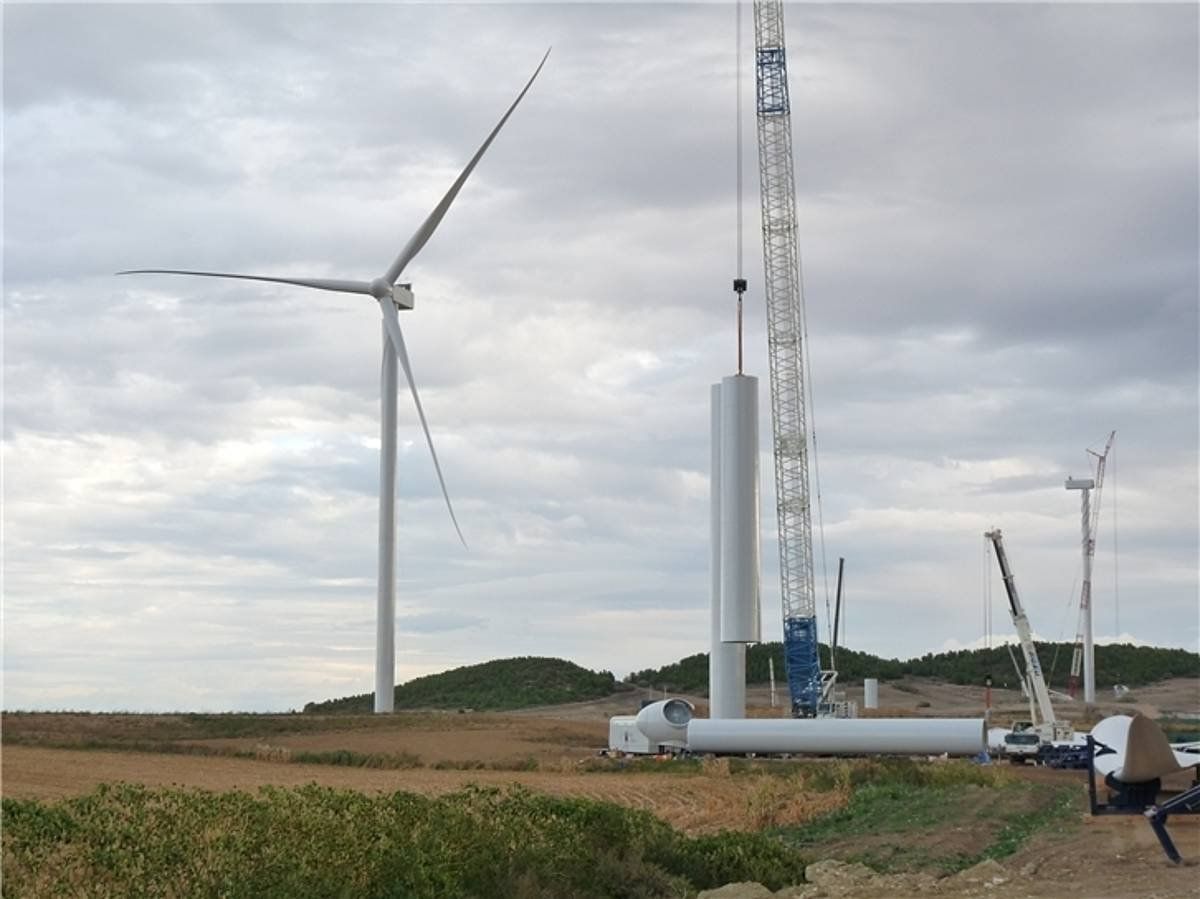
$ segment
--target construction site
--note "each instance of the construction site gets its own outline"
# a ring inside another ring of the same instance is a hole
[[[556,633],[563,642],[598,653],[605,613],[637,630],[648,584],[597,592],[613,609],[587,609],[554,557],[555,527],[503,521],[513,543],[484,538],[483,559],[475,559],[453,503],[400,322],[417,308],[410,270],[493,143],[528,95],[537,96],[558,59],[546,49],[475,152],[380,275],[361,279],[257,274],[194,268],[121,268],[121,284],[221,278],[247,290],[301,289],[348,296],[380,314],[379,438],[358,436],[353,457],[379,467],[378,506],[355,474],[356,518],[316,515],[322,528],[357,536],[378,513],[374,579],[339,568],[312,578],[313,590],[373,590],[373,689],[336,699],[315,656],[303,656],[322,695],[287,713],[4,710],[1,721],[4,879],[10,895],[604,896],[816,899],[865,896],[1195,897],[1200,858],[1200,655],[1122,639],[1114,462],[1119,415],[1098,402],[1065,425],[1088,467],[1062,478],[1051,465],[994,467],[995,497],[1017,483],[1040,497],[1034,512],[995,500],[995,520],[968,535],[983,542],[979,635],[925,638],[923,656],[902,660],[850,649],[846,621],[857,567],[883,566],[848,516],[827,530],[822,496],[858,486],[821,480],[797,179],[793,94],[783,0],[756,0],[736,4],[736,172],[734,258],[713,302],[722,306],[721,333],[708,335],[709,384],[688,381],[692,404],[707,407],[707,444],[678,486],[681,505],[705,493],[708,538],[678,555],[708,589],[654,609],[670,622],[705,623],[679,643],[701,653],[626,675],[532,654],[502,658],[491,641],[500,630],[538,627],[555,612],[508,610],[495,585],[563,576],[543,606],[576,605]],[[869,612],[854,627],[873,646],[890,644],[889,624],[916,616],[921,582],[954,595],[956,622],[971,591],[898,553],[890,561],[912,579],[888,608],[876,581]],[[397,680],[409,636],[471,631],[478,663]],[[317,624],[325,647],[337,644],[339,682],[363,688],[365,625]],[[454,547],[433,551],[405,520],[399,470],[415,459],[431,469],[411,507],[422,529],[436,516]],[[557,499],[529,501],[579,544],[601,541]],[[1077,571],[1061,621],[1049,621],[1049,569]],[[270,649],[298,655],[280,634],[312,608],[290,602],[270,623]],[[919,509],[943,535],[994,514],[983,498],[969,517]],[[1097,622],[1098,556],[1112,594],[1113,637]],[[274,505],[222,498],[257,521],[289,522]],[[398,426],[406,387],[420,434],[409,441]],[[521,578],[497,563],[517,548],[533,553]],[[287,489],[332,510],[336,487]],[[420,555],[435,559],[455,584],[403,563]],[[332,457],[331,441],[273,435],[274,446],[313,445]],[[167,578],[164,608],[199,605]],[[241,547],[224,547],[208,570],[232,566]],[[1022,589],[1028,573],[1041,590],[1035,616]],[[529,404],[491,394],[475,381],[484,406]],[[473,431],[463,425],[450,442],[461,460]],[[1135,548],[1145,552],[1147,523],[1134,512]],[[304,419],[294,410],[272,414],[284,432]],[[1158,570],[1132,577],[1151,600]],[[749,320],[759,320],[766,347],[748,345]],[[1150,628],[1165,617],[1137,608],[1131,617]],[[472,590],[487,597],[486,616],[462,598]],[[658,543],[664,531],[648,523],[637,542]],[[106,584],[101,566],[71,584]],[[905,522],[905,510],[881,507],[880,520]],[[1036,544],[1049,531],[1069,555]],[[154,603],[130,614],[151,620],[163,611]],[[1162,584],[1191,578],[1163,565]],[[205,516],[212,532],[236,515]],[[102,558],[133,555],[106,542]],[[579,402],[595,419],[614,412]],[[465,504],[478,517],[482,490]],[[1064,626],[1073,640],[1046,639]],[[607,558],[591,575],[620,566]],[[635,472],[613,466],[615,482]]]
[[[812,757],[773,762],[726,757],[695,761],[603,758],[610,718],[636,708],[643,694],[625,692],[605,700],[524,710],[518,713],[399,712],[391,716],[168,716],[4,715],[3,777],[5,798],[61,801],[88,794],[101,784],[124,782],[155,788],[256,791],[266,786],[297,787],[310,783],[380,796],[399,790],[433,796],[451,794],[472,784],[507,789],[517,786],[551,796],[583,798],[646,811],[689,835],[732,832],[797,834],[808,864],[820,864],[803,890],[778,890],[782,896],[991,895],[997,889],[1018,897],[1053,897],[1074,894],[1114,899],[1131,895],[1185,897],[1194,895],[1195,861],[1200,858],[1200,827],[1196,818],[1171,819],[1171,832],[1186,864],[1171,866],[1142,815],[1091,817],[1082,772],[1000,762],[984,769],[966,762],[921,760],[930,784],[921,788],[921,775],[888,770],[886,763]],[[977,715],[982,699],[980,690],[914,679],[879,686],[880,714],[909,717]],[[1159,719],[1176,714],[1194,715],[1199,680],[1191,677],[1137,689],[1136,703],[1102,701],[1099,713],[1139,711]],[[997,690],[993,698],[998,715],[1019,716],[1028,708],[1017,690]],[[748,690],[748,714],[772,716],[766,685]],[[1166,789],[1185,788],[1188,776],[1164,780]],[[862,688],[850,687],[847,695],[860,701]],[[707,698],[692,696],[700,712]],[[861,793],[873,781],[880,790]]]

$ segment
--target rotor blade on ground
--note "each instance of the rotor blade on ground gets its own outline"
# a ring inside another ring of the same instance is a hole
[[[344,293],[372,295],[369,282],[333,279],[301,279],[217,272],[156,269],[119,271],[116,275],[141,274],[165,274],[184,275],[246,280],[284,284]]]
[[[399,323],[397,311],[390,297],[378,300],[390,340],[406,378],[429,449],[444,499],[453,524],[463,546],[467,546],[452,506],[439,462],[416,386]]]
[[[1114,715],[1100,721],[1090,731],[1098,750],[1093,763],[1097,772],[1125,783],[1144,783],[1197,765],[1197,756],[1173,749],[1163,731],[1154,721],[1136,712],[1132,717],[1125,715]]]
[[[434,232],[475,166],[505,123],[527,92],[541,70],[550,52],[549,48],[528,82],[439,203],[413,235],[383,276],[390,285],[395,283],[407,265],[423,247]]]

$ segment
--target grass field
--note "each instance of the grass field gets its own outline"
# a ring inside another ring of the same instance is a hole
[[[710,764],[683,766],[657,777],[709,787],[725,785],[727,797],[744,796],[743,815],[726,814],[742,828],[691,836],[649,811],[581,797],[551,797],[523,787],[471,787],[434,797],[401,791],[374,795],[315,786],[260,788],[257,792],[100,785],[90,793],[55,802],[6,798],[2,806],[5,885],[12,896],[70,894],[86,884],[89,895],[374,896],[678,896],[730,882],[756,881],[773,888],[803,882],[806,864],[828,855],[823,845],[865,835],[905,835],[900,844],[976,814],[980,800],[1028,810],[1036,792],[1004,770],[982,769],[963,762],[928,765],[891,759],[886,761],[787,766]],[[978,849],[955,857],[945,871],[956,870],[980,858],[1009,855],[1041,827],[1065,822],[1072,809],[1064,803],[1047,805],[1035,824],[1014,835],[1002,825],[977,830]],[[860,849],[845,854],[886,870],[927,861],[913,854],[876,858]],[[637,787],[643,772],[594,769],[584,777],[596,782]]]

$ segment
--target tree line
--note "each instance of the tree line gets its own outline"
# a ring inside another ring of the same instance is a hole
[[[504,710],[605,698],[620,688],[610,671],[593,671],[562,659],[538,657],[516,657],[462,667],[445,672],[416,678],[395,687],[395,709],[451,709]],[[373,708],[373,693],[364,694],[305,704],[304,713],[370,713]]]
[[[994,685],[1016,687],[1019,679],[1006,646],[928,654],[905,660],[881,658],[870,653],[839,647],[835,661],[840,683],[857,682],[869,676],[890,682],[906,677],[925,677],[962,685],[982,685],[989,675]],[[1135,687],[1168,678],[1200,676],[1200,654],[1178,649],[1115,644],[1095,647],[1096,684],[1100,688],[1120,684]],[[633,672],[626,680],[632,685],[691,693],[706,693],[708,686],[708,653],[697,653],[666,666]],[[786,681],[782,642],[770,642],[747,647],[747,683],[767,684],[771,659],[774,663],[776,680],[782,689]],[[1036,645],[1049,686],[1066,690],[1074,644],[1048,642]],[[820,643],[822,667],[830,666],[829,647]],[[1023,664],[1018,646],[1012,648],[1019,664]]]

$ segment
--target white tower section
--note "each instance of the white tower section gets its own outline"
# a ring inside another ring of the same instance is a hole
[[[879,708],[879,683],[877,678],[864,678],[864,708],[874,710]]]
[[[711,387],[712,474],[711,479],[711,544],[710,717],[715,719],[744,718],[746,705],[745,644],[761,641],[760,583],[761,555],[759,516],[760,504],[758,450],[757,378],[736,374]]]
[[[390,713],[394,710],[395,666],[396,534],[397,403],[398,397],[398,363],[385,325],[383,329],[383,346],[381,366],[381,434],[378,571],[377,584],[376,645],[374,699],[374,713]]]
[[[721,450],[722,445],[721,392],[722,385],[718,383],[711,386],[711,459],[710,506],[711,598],[710,609],[709,714],[711,718],[741,718],[745,716],[745,644],[721,642],[722,610],[721,606],[722,586]]]
[[[721,638],[724,643],[761,643],[760,586],[761,555],[760,536],[760,502],[758,448],[758,378],[740,374],[722,379],[721,390],[721,526],[722,607]]]

